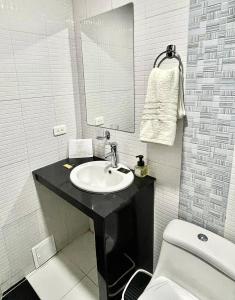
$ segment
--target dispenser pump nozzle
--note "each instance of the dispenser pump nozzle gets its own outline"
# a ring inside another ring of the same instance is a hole
[[[143,160],[144,156],[143,155],[139,155],[135,157],[140,159],[138,160],[137,165],[139,166],[144,166],[145,164],[145,162]]]

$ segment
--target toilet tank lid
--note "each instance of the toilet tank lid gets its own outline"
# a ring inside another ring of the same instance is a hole
[[[168,225],[165,230],[163,235],[163,239],[169,243],[179,247],[202,259],[228,276],[235,281],[235,244],[220,236],[214,233],[193,224],[180,220],[172,220]],[[202,240],[208,238],[208,241],[203,241],[197,236],[202,234]]]

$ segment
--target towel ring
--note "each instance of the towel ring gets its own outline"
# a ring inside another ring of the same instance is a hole
[[[180,55],[176,53],[176,46],[174,45],[168,45],[166,51],[164,51],[158,55],[154,62],[153,68],[155,68],[156,66],[158,67],[167,59],[177,59],[179,62],[179,67],[182,71],[183,73],[183,64]],[[158,64],[158,66],[157,63],[159,59],[163,54],[166,54],[166,56],[162,58]]]

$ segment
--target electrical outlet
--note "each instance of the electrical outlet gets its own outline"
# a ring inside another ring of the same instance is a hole
[[[100,117],[96,117],[95,120],[95,125],[98,125],[96,126],[100,125],[104,125],[104,117],[102,116],[98,116]]]
[[[63,135],[67,133],[67,129],[66,125],[57,125],[59,126],[54,126],[53,130],[54,136],[56,136]]]

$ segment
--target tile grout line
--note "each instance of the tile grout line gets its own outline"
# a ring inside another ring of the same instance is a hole
[[[85,279],[87,279],[93,283],[98,290],[98,287],[93,281],[90,277],[85,275],[75,286],[64,295],[58,300],[63,300],[75,287],[76,289],[76,285],[77,286]]]

